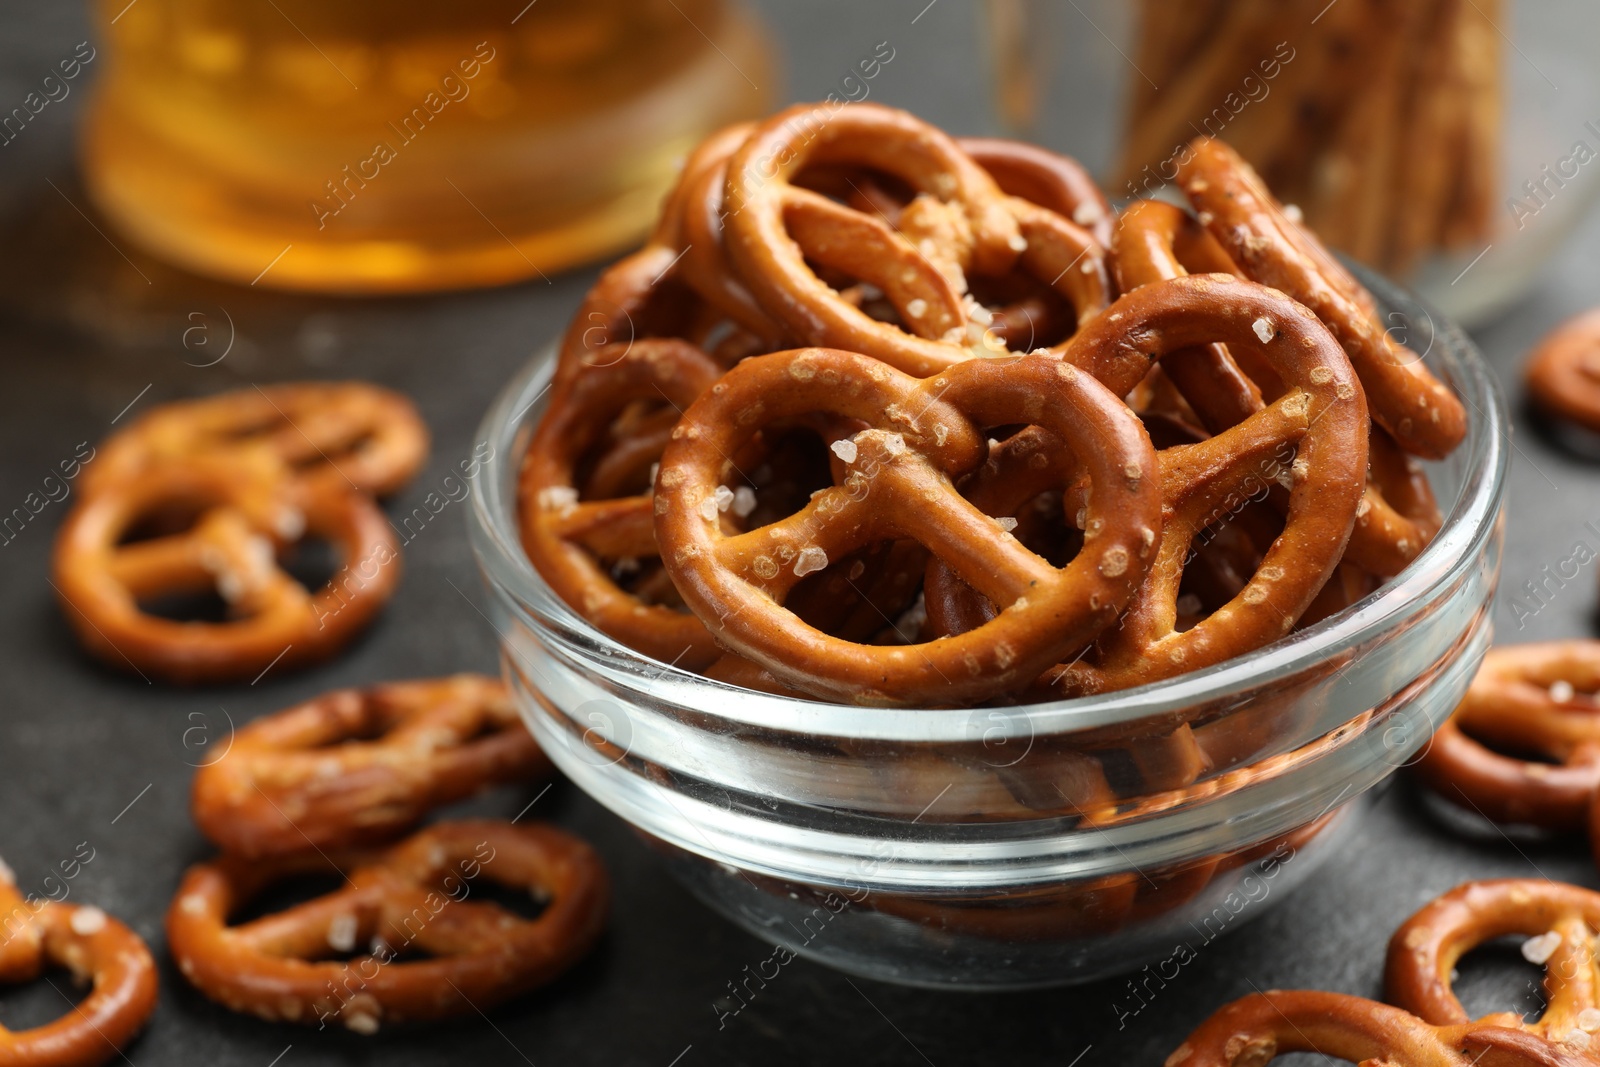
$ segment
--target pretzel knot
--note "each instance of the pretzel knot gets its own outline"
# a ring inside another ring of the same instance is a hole
[[[871,704],[972,701],[1025,684],[1046,667],[1081,650],[1115,619],[1149,568],[1161,521],[1153,452],[1142,427],[1114,392],[1052,355],[965,362],[922,382],[863,355],[828,349],[799,349],[748,359],[732,370],[686,412],[663,456],[656,484],[655,527],[664,565],[683,597],[709,625],[723,646],[761,665],[790,685],[830,699]],[[986,624],[958,637],[900,647],[871,646],[843,640],[811,628],[782,605],[800,579],[868,545],[897,538],[920,542],[1003,610]],[[985,459],[984,429],[1033,422],[1054,432],[1081,460],[1090,482],[1083,549],[1059,569],[1028,550],[956,491],[951,484]],[[858,419],[868,427],[839,445],[844,473],[794,515],[742,534],[727,535],[718,520],[716,498],[735,471],[730,459],[764,422],[814,412]]]
[[[1197,275],[1148,284],[1126,295],[1070,342],[1067,359],[1091,372],[1120,397],[1144,378],[1153,362],[1174,352],[1220,341],[1232,351],[1247,350],[1271,367],[1286,387],[1283,396],[1231,428],[1199,443],[1167,449],[1158,454],[1165,509],[1157,559],[1118,628],[1101,639],[1098,664],[1076,663],[1057,673],[1054,683],[1065,693],[1095,692],[1141,684],[1220,662],[1285,635],[1306,609],[1340,561],[1361,499],[1368,424],[1362,394],[1348,360],[1312,313],[1279,292],[1227,275]],[[1186,562],[1197,534],[1241,510],[1269,481],[1290,486],[1285,528],[1265,553],[1250,580],[1233,599],[1187,630],[1176,629],[1176,601]]]
[[[1587,1055],[1518,1029],[1488,1025],[1434,1026],[1399,1008],[1353,996],[1327,992],[1274,990],[1247,996],[1223,1006],[1196,1029],[1165,1061],[1164,1067],[1260,1067],[1282,1053],[1315,1052],[1351,1063],[1405,1067],[1578,1067],[1594,1063]]]
[[[649,603],[619,585],[613,569],[621,561],[631,561],[629,568],[657,557],[650,492],[585,500],[578,486],[581,462],[630,404],[665,402],[669,424],[718,378],[722,370],[700,350],[682,340],[648,339],[634,342],[627,353],[611,366],[586,368],[559,385],[524,457],[520,488],[523,543],[530,560],[559,596],[604,632],[649,655],[694,669],[708,666],[721,652],[697,617],[658,603]],[[620,488],[627,481],[615,476],[600,491]],[[657,448],[646,448],[650,461],[660,457]]]
[[[1436,734],[1416,768],[1426,785],[1448,798],[1460,798],[1488,819],[1571,830],[1588,824],[1591,802],[1600,787],[1600,704],[1593,695],[1600,689],[1600,642],[1587,640],[1491,648],[1461,704]]]
[[[608,905],[608,882],[597,855],[585,843],[550,827],[490,821],[439,823],[380,853],[366,855],[347,870],[344,887],[281,912],[230,927],[229,918],[271,886],[288,878],[327,870],[326,860],[314,855],[262,861],[225,856],[187,871],[167,916],[168,943],[181,972],[204,995],[234,1010],[270,1020],[314,1024],[335,1021],[358,1033],[373,1034],[384,1024],[472,1015],[544,985],[582,958],[600,935]],[[545,906],[537,918],[527,919],[490,900],[473,900],[485,880],[530,893]]]
[[[1430,902],[1396,930],[1388,946],[1386,985],[1388,999],[1434,1025],[1454,1025],[1472,1022],[1527,1031],[1580,1052],[1589,1049],[1590,1035],[1600,1030],[1600,963],[1596,957],[1595,939],[1600,930],[1600,893],[1542,879],[1504,879],[1466,883]],[[1452,989],[1452,974],[1459,960],[1474,948],[1496,938],[1518,934],[1537,939],[1531,960],[1544,953],[1546,1008],[1536,1021],[1528,1023],[1518,1011],[1498,1012],[1473,1021]]]
[[[1349,542],[1347,560],[1371,574],[1386,578],[1398,574],[1419,554],[1443,523],[1426,475],[1380,426],[1374,426],[1370,438],[1368,482]],[[1113,241],[1113,265],[1123,291],[1194,272],[1242,273],[1212,235],[1192,217],[1176,206],[1158,201],[1138,201],[1120,216]],[[1225,344],[1170,352],[1160,363],[1207,430],[1216,434],[1246,419],[1263,406],[1263,395],[1272,400],[1282,395],[1283,385],[1271,368],[1242,350],[1236,354],[1248,364],[1242,370]],[[1334,265],[1351,287],[1357,284]]]
[[[429,432],[409,399],[389,390],[359,382],[315,382],[258,387],[205,398],[161,405],[110,439],[86,471],[85,492],[111,488],[156,464],[217,455],[238,448],[266,448],[290,466],[299,478],[384,496],[400,489],[427,459]]]
[[[869,354],[911,374],[926,376],[974,355],[993,355],[1000,342],[984,338],[987,311],[967,308],[967,275],[1005,276],[1019,266],[1067,298],[1082,322],[1094,317],[1110,299],[1100,242],[1081,227],[1030,201],[1005,195],[992,177],[945,134],[903,112],[874,105],[855,105],[833,113],[803,105],[781,113],[757,128],[727,163],[725,239],[730,261],[761,307],[801,340]],[[909,187],[914,197],[892,224],[880,211],[868,214],[795,183],[807,166],[844,165],[884,172]],[[818,277],[812,264],[880,289],[906,326],[874,319]]]
[[[1377,318],[1370,298],[1359,284],[1303,226],[1289,219],[1251,168],[1227,144],[1208,138],[1197,138],[1190,146],[1187,159],[1179,165],[1178,181],[1216,239],[1248,277],[1277,288],[1311,309],[1329,328],[1347,352],[1365,388],[1373,418],[1410,454],[1441,459],[1465,437],[1466,419],[1462,403],[1424,366],[1416,353],[1394,341]]]
[[[35,1028],[16,1032],[0,1027],[0,1063],[10,1067],[100,1067],[130,1045],[152,1015],[157,1002],[158,980],[155,964],[144,942],[130,929],[96,907],[47,902],[25,902],[8,876],[0,876],[0,982],[18,983],[36,980],[51,966],[65,967],[82,983],[92,983],[91,992],[60,1020]]]
[[[105,661],[187,684],[252,678],[276,662],[301,663],[330,655],[354,637],[387,601],[398,578],[399,551],[390,525],[370,498],[329,479],[293,479],[270,453],[254,450],[233,456],[156,465],[86,495],[60,528],[53,563],[54,579],[68,615],[87,647]],[[320,590],[309,592],[278,564],[278,556],[309,535],[317,535],[338,547],[343,564]],[[153,614],[144,606],[161,598],[214,590],[227,605],[230,618],[220,622],[176,622]]]
[[[1564,323],[1542,340],[1527,362],[1524,373],[1530,394],[1537,404],[1548,412],[1595,432],[1600,432],[1600,310],[1591,310]]]
[[[191,808],[202,831],[222,849],[247,857],[279,855],[314,848],[341,848],[386,839],[418,821],[430,808],[467,797],[497,782],[521,780],[549,771],[549,762],[523,727],[501,682],[479,675],[459,675],[449,678],[387,684],[367,690],[338,690],[252,723],[236,733],[224,757],[201,768],[194,779]]]

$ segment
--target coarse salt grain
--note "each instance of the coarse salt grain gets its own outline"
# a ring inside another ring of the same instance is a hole
[[[735,500],[735,492],[727,486],[720,485],[715,489],[713,498],[718,512],[727,512]]]
[[[105,928],[107,921],[106,913],[98,907],[82,907],[73,913],[69,924],[73,932],[81,936],[90,936]]]
[[[842,461],[846,463],[852,463],[857,459],[858,449],[856,443],[850,439],[841,439],[836,441],[830,446],[833,453]]]
[[[1262,343],[1270,342],[1276,335],[1276,329],[1272,321],[1264,316],[1256,319],[1252,324],[1253,331]]]
[[[304,513],[297,509],[289,509],[280,514],[276,523],[277,530],[281,537],[288,541],[297,541],[304,534],[306,527],[306,519]]]
[[[1019,234],[1013,234],[1008,240],[1008,245],[1012,250],[1020,253],[1026,251],[1028,244],[1027,240]]]
[[[1521,953],[1528,962],[1538,965],[1544,964],[1562,943],[1562,935],[1557,931],[1552,930],[1528,939],[1521,945]]]
[[[1548,692],[1551,700],[1561,704],[1574,700],[1575,690],[1571,683],[1564,680],[1559,680],[1549,685]]]
[[[1578,1015],[1576,1021],[1579,1028],[1590,1034],[1600,1030],[1600,1009],[1590,1007],[1582,1010]]]
[[[569,486],[550,486],[540,490],[538,498],[543,509],[555,511],[564,511],[575,507],[578,501],[579,494],[576,488]]]
[[[816,546],[807,546],[799,552],[792,572],[798,577],[803,577],[811,573],[825,569],[828,564],[828,557],[824,550]]]
[[[741,486],[734,491],[732,509],[735,515],[741,518],[748,517],[758,504],[754,490],[747,486]]]
[[[908,316],[914,319],[920,319],[926,314],[928,306],[926,300],[917,298],[910,301],[906,306],[906,312]]]
[[[996,523],[1003,531],[1012,532],[1018,527],[1018,521],[1015,517],[1002,516],[994,518]]]
[[[707,497],[699,504],[699,511],[702,517],[708,521],[712,521],[716,520],[718,513],[717,503],[714,497]]]
[[[1302,209],[1296,204],[1290,203],[1284,205],[1282,210],[1284,215],[1288,220],[1297,224],[1303,222],[1304,217]]]
[[[898,456],[904,454],[907,450],[907,445],[902,434],[895,433],[885,436],[883,443],[886,452],[892,456]]]
[[[1103,212],[1099,205],[1089,201],[1084,201],[1076,206],[1072,216],[1073,221],[1080,226],[1088,226],[1099,221],[1104,217]]]
[[[353,951],[358,933],[358,922],[355,914],[344,914],[335,917],[329,924],[327,938],[328,945],[337,952],[345,953]]]

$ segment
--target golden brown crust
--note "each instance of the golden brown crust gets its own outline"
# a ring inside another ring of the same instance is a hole
[[[1546,336],[1529,356],[1524,369],[1524,376],[1530,396],[1546,412],[1600,434],[1600,309],[1594,309],[1570,319]]]
[[[1067,358],[1104,380],[1120,396],[1145,376],[1151,362],[1174,352],[1221,341],[1232,351],[1250,350],[1269,363],[1288,390],[1272,404],[1214,438],[1160,452],[1165,518],[1156,562],[1118,629],[1099,644],[1099,664],[1077,663],[1062,669],[1053,684],[1064,693],[1097,692],[1158,680],[1233,657],[1286,634],[1309,605],[1341,559],[1363,490],[1367,439],[1366,409],[1351,365],[1314,316],[1279,292],[1227,275],[1196,275],[1148,284],[1122,297],[1103,317],[1073,339]],[[1282,474],[1290,486],[1285,530],[1265,552],[1259,568],[1237,597],[1188,630],[1176,630],[1177,593],[1192,541],[1200,531],[1243,507],[1261,484]]]
[[[159,463],[84,496],[58,531],[53,564],[54,581],[68,617],[87,649],[109,664],[187,684],[249,679],[274,664],[297,665],[332,655],[362,631],[389,599],[398,580],[401,559],[392,526],[370,498],[329,477],[307,480],[290,477],[272,453],[256,450],[221,457]],[[342,565],[322,588],[309,592],[278,564],[277,555],[313,534],[338,547]],[[213,588],[229,606],[231,617],[223,622],[177,622],[148,613],[140,601]],[[124,538],[149,522],[168,523],[178,515],[176,531],[125,544]]]
[[[720,368],[699,349],[682,340],[646,339],[634,341],[609,364],[580,368],[558,384],[524,458],[518,493],[524,551],[557,595],[599,629],[647,655],[696,670],[710,664],[722,653],[697,617],[619,586],[613,569],[620,561],[647,562],[656,557],[651,492],[606,499],[582,499],[576,482],[579,462],[630,403],[662,401],[675,418],[718,379]]]
[[[335,1021],[361,1035],[391,1024],[473,1015],[548,983],[587,954],[599,936],[608,907],[608,881],[597,855],[583,842],[549,826],[488,821],[436,824],[381,852],[345,856],[335,869],[345,878],[342,888],[287,910],[233,926],[228,919],[268,887],[290,876],[330,872],[329,860],[317,854],[249,861],[226,856],[188,869],[166,917],[168,943],[180,971],[201,993],[233,1010],[271,1020],[313,1025]],[[485,880],[530,893],[547,902],[537,918],[526,919],[490,900],[472,899]],[[337,953],[352,954],[346,962],[329,956]]]
[[[1279,1055],[1294,1052],[1316,1052],[1352,1063],[1418,1067],[1576,1067],[1594,1062],[1584,1054],[1520,1030],[1486,1025],[1433,1026],[1401,1009],[1349,995],[1328,992],[1271,990],[1244,997],[1220,1008],[1165,1060],[1165,1067],[1260,1067]]]
[[[157,1006],[158,977],[154,961],[144,942],[129,928],[96,907],[25,901],[7,876],[0,878],[0,982],[27,982],[39,977],[51,966],[67,968],[80,983],[93,984],[89,994],[58,1020],[32,1029],[14,1031],[0,1028],[0,1063],[13,1067],[96,1067],[112,1061],[133,1042]]]
[[[392,494],[412,478],[428,457],[429,434],[414,405],[403,395],[371,384],[351,381],[290,383],[245,389],[156,407],[107,440],[83,474],[84,493],[112,487],[157,465],[197,458],[213,459],[243,451],[266,449],[287,465],[298,479],[381,496]]]
[[[1090,376],[1049,355],[968,361],[921,382],[867,357],[830,349],[800,349],[746,360],[686,412],[662,460],[656,486],[656,534],[664,563],[685,600],[708,620],[722,645],[760,664],[784,682],[831,699],[866,703],[969,702],[1017,688],[1050,664],[1072,656],[1112,621],[1146,571],[1159,526],[1159,500],[1149,439],[1128,408]],[[819,632],[780,607],[797,579],[875,541],[917,539],[1006,609],[991,623],[960,637],[903,647],[864,646]],[[950,483],[983,461],[983,429],[1029,421],[1050,428],[1080,454],[1095,490],[1089,501],[1085,549],[1060,571],[1029,551],[959,495]],[[818,409],[862,421],[870,427],[852,438],[851,473],[787,519],[737,536],[724,533],[711,500],[730,473],[726,464],[763,421]]]
[[[1433,1025],[1452,1026],[1469,1023],[1518,1029],[1584,1051],[1596,1022],[1591,1018],[1600,1005],[1600,964],[1596,957],[1595,939],[1600,929],[1600,892],[1542,879],[1505,879],[1465,883],[1433,900],[1400,926],[1389,941],[1385,980],[1387,998]],[[1525,1021],[1520,1011],[1510,1010],[1472,1019],[1455,994],[1451,977],[1460,959],[1479,945],[1510,934],[1545,940],[1545,1009],[1535,1021]]]
[[[1434,737],[1416,768],[1418,776],[1434,791],[1492,820],[1577,830],[1588,824],[1591,799],[1600,785],[1600,708],[1591,695],[1600,689],[1600,642],[1587,639],[1495,648],[1489,652],[1461,704]]]
[[[390,683],[364,690],[337,690],[248,724],[234,734],[224,756],[199,768],[193,783],[191,805],[196,824],[221,849],[244,857],[261,857],[319,849],[346,848],[391,839],[421,819],[431,808],[464,798],[500,782],[532,780],[551,773],[550,763],[524,727],[504,687],[497,679],[465,674],[446,678]]]
[[[1247,164],[1234,151],[1219,141],[1201,137],[1190,145],[1190,156],[1179,168],[1179,183],[1212,233],[1247,277],[1278,289],[1312,310],[1341,343],[1362,381],[1374,421],[1383,426],[1408,453],[1438,459],[1453,450],[1465,436],[1466,416],[1460,400],[1422,364],[1420,356],[1391,339],[1371,309],[1370,297],[1305,228],[1289,219]]]

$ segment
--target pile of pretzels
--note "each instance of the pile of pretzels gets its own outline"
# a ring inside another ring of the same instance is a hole
[[[225,752],[198,770],[192,789],[192,812],[199,827],[224,852],[187,870],[167,915],[168,945],[182,975],[207,997],[235,1011],[278,1022],[341,1027],[367,1036],[394,1024],[433,1021],[474,1014],[544,985],[586,956],[602,932],[610,897],[605,869],[590,845],[550,825],[514,820],[459,820],[415,828],[432,810],[498,783],[536,781],[553,773],[549,761],[522,725],[504,685],[488,677],[464,674],[329,693],[251,723],[232,736]],[[238,914],[287,881],[318,874],[338,879],[332,891],[282,911],[239,922]],[[491,885],[527,900],[538,914],[522,914],[495,898]]]
[[[744,687],[860,705],[954,706],[1071,697],[1152,683],[1247,653],[1347,607],[1405,568],[1438,530],[1442,519],[1417,460],[1445,457],[1466,434],[1463,404],[1379,320],[1374,300],[1222,142],[1195,140],[1176,182],[1194,210],[1142,200],[1117,215],[1075,161],[1014,141],[956,139],[902,111],[866,105],[805,105],[713,135],[690,156],[647,247],[604,272],[573,319],[521,471],[520,512],[525,552],[554,592],[589,623],[642,654]]]

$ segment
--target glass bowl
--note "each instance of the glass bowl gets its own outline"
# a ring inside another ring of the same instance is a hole
[[[1471,413],[1469,436],[1449,459],[1429,466],[1446,520],[1440,534],[1403,574],[1346,611],[1245,656],[1153,686],[1061,702],[951,710],[848,707],[746,691],[643,657],[595,630],[554,595],[523,554],[517,528],[516,473],[554,368],[547,351],[511,380],[482,423],[479,450],[487,453],[470,517],[473,547],[490,589],[505,671],[530,730],[571,780],[634,827],[664,857],[671,872],[715,910],[774,945],[773,968],[797,954],[876,980],[943,987],[1000,989],[1082,981],[1172,958],[1241,925],[1310,874],[1320,856],[1334,851],[1363,794],[1411,759],[1460,699],[1490,641],[1488,608],[1498,571],[1506,464],[1504,403],[1481,356],[1458,328],[1383,281],[1363,273],[1389,322],[1405,324],[1411,345],[1463,396]]]

